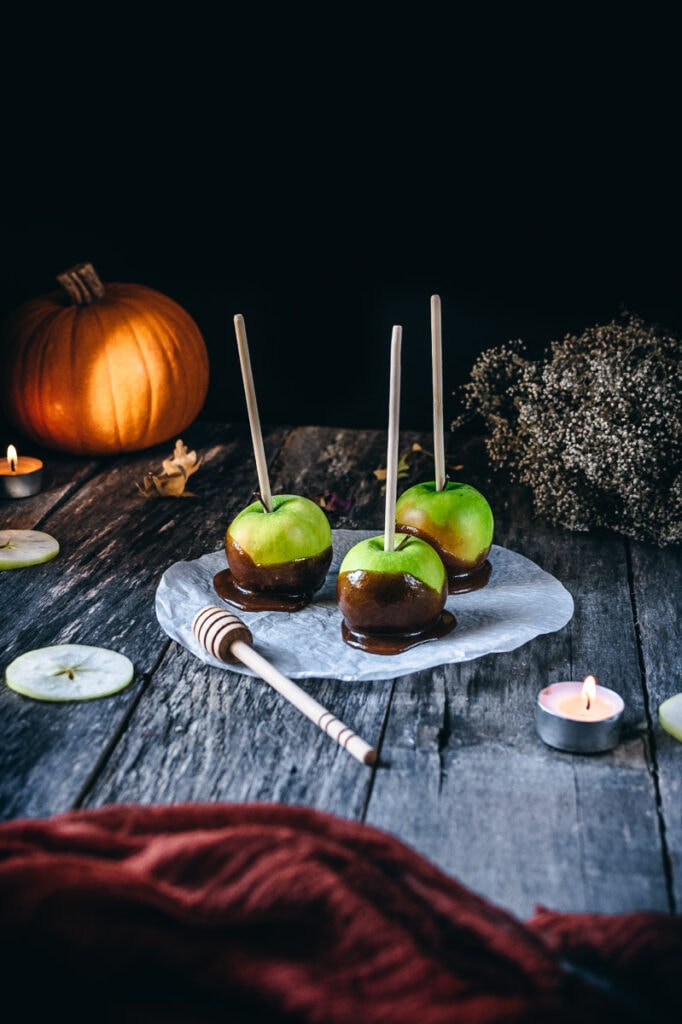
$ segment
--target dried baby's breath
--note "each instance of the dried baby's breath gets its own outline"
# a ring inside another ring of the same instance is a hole
[[[466,412],[451,424],[453,429],[479,414],[487,426],[485,441],[491,464],[530,488],[536,515],[577,532],[601,527],[664,547],[682,541],[682,346],[679,338],[626,312],[621,317],[551,343],[541,361],[527,361],[521,340],[510,341],[480,354],[462,391]]]

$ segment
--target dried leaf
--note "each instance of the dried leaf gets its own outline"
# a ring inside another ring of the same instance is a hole
[[[397,478],[400,479],[405,477],[409,475],[409,471],[410,467],[407,461],[406,453],[399,458],[397,465]]]
[[[324,492],[326,493],[311,496],[311,500],[320,507],[327,512],[342,515],[346,515],[353,505],[352,499],[347,499],[340,496],[335,492]]]
[[[173,455],[162,462],[163,471],[160,475],[146,474],[142,484],[136,483],[137,491],[146,498],[163,497],[194,497],[195,495],[185,489],[187,480],[201,466],[203,459],[197,456],[196,451],[189,451],[180,438],[175,444]]]
[[[412,446],[412,451],[416,452],[420,452],[432,459],[435,464],[435,455],[416,442]],[[464,468],[463,464],[453,464],[446,461],[445,465],[446,469],[453,471],[460,471]]]
[[[407,455],[410,453],[405,453],[400,456],[397,465],[397,475],[398,479],[408,476],[410,468],[407,459]],[[387,468],[382,468],[375,469],[373,472],[378,481],[385,481],[387,476]]]
[[[400,455],[397,465],[397,480],[403,479],[409,476],[411,468],[409,460],[411,453],[421,453],[435,461],[433,453],[429,452],[418,443],[414,442],[412,446]],[[385,481],[387,476],[387,468],[382,467],[372,471],[378,481]],[[459,471],[464,468],[462,464],[450,464],[446,463],[446,469],[453,471]],[[385,493],[385,483],[381,490]]]
[[[145,497],[151,497],[156,496],[154,483],[152,477],[148,475],[144,476],[142,484],[136,483],[137,490]]]

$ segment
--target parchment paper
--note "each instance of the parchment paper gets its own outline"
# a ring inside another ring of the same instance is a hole
[[[209,665],[230,668],[212,656],[195,639],[190,627],[196,613],[210,603],[233,610],[249,627],[254,637],[254,648],[289,678],[332,678],[350,682],[395,677],[443,664],[471,660],[491,653],[513,650],[537,636],[560,629],[573,617],[573,598],[560,582],[524,556],[494,544],[489,557],[492,565],[491,579],[483,590],[448,597],[446,608],[456,616],[457,626],[449,636],[422,644],[397,656],[374,655],[349,647],[341,637],[342,616],[336,601],[336,579],[342,558],[352,545],[376,532],[337,530],[333,532],[334,557],[324,585],[307,608],[295,613],[275,612],[245,612],[219,599],[213,588],[213,576],[228,565],[223,549],[196,559],[174,563],[163,575],[157,589],[155,605],[158,621],[167,634]],[[242,674],[256,675],[251,669],[241,663],[230,667]]]

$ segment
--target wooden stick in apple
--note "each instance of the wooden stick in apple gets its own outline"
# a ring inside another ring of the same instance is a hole
[[[385,518],[384,541],[384,551],[393,551],[395,546],[395,512],[397,492],[397,475],[399,436],[400,398],[400,374],[402,327],[396,324],[392,331],[390,361],[389,407]]]
[[[434,294],[431,298],[432,375],[433,407],[433,434],[436,490],[441,491],[445,488],[446,479],[445,472],[444,432],[443,415],[443,382],[442,359],[442,324],[440,295]]]
[[[226,662],[240,661],[248,666],[295,707],[363,764],[375,764],[378,753],[365,741],[263,657],[251,645],[253,641],[251,632],[244,622],[232,613],[217,606],[208,606],[197,612],[192,624],[193,633],[204,648],[217,659]]]
[[[442,398],[442,341],[440,297],[434,293],[431,298],[433,411],[435,480],[415,484],[403,491],[396,505],[396,530],[424,540],[435,548],[447,569],[449,594],[459,594],[484,587],[490,579],[492,567],[488,558],[493,542],[494,520],[488,500],[470,484],[446,480]]]
[[[225,535],[225,550],[228,567],[216,573],[213,582],[217,595],[247,611],[265,610],[293,612],[304,608],[323,585],[333,557],[332,531],[327,515],[316,502],[302,495],[272,494],[268,474],[243,315],[236,314],[234,322],[261,496],[256,497],[231,520]]]
[[[403,534],[396,522],[400,393],[400,363],[402,328],[394,325],[391,344],[390,388],[384,536],[370,537],[353,545],[342,560],[337,577],[337,601],[343,616],[341,634],[345,643],[374,655],[397,655],[419,644],[442,637],[456,626],[454,615],[444,610],[447,594],[447,574],[440,556],[430,544],[416,537]],[[396,528],[399,541],[396,546]]]
[[[234,320],[240,363],[256,465],[261,499],[266,512],[273,512],[273,505],[258,409],[244,319],[243,314],[235,314]]]

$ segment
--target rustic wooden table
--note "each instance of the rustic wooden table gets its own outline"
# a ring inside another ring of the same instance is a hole
[[[47,453],[43,492],[32,498],[0,502],[0,528],[45,530],[61,543],[60,555],[43,565],[0,573],[0,619],[2,626],[0,813],[3,819],[47,816],[57,812],[123,802],[264,801],[311,806],[390,831],[477,892],[524,918],[539,904],[559,910],[617,912],[639,909],[678,911],[682,903],[682,747],[657,724],[657,705],[682,687],[678,626],[682,588],[682,554],[601,534],[570,533],[531,518],[527,496],[490,473],[480,439],[448,434],[448,462],[463,465],[454,475],[486,493],[496,514],[495,543],[524,555],[561,581],[576,602],[568,625],[507,652],[382,680],[352,683],[329,679],[303,679],[301,686],[381,751],[375,767],[360,764],[259,679],[206,665],[166,634],[155,617],[155,595],[162,574],[171,564],[220,550],[229,519],[250,500],[257,481],[248,427],[196,422],[182,439],[204,459],[190,483],[194,498],[146,500],[134,486],[171,454],[173,444],[114,459],[81,459]],[[385,432],[282,426],[263,429],[273,491],[315,495],[334,492],[353,503],[347,513],[328,512],[333,528],[383,530],[383,497],[374,470],[385,464]],[[71,642],[114,648],[134,661],[134,683],[115,696],[87,702],[45,703],[22,697],[4,685],[4,668],[14,657],[38,647]],[[621,743],[609,754],[571,755],[545,746],[534,729],[534,703],[539,688],[554,680],[583,678],[589,671],[624,696],[626,710]],[[415,452],[399,489],[432,475],[432,460]],[[401,432],[401,452],[416,442],[428,449],[431,436]]]

